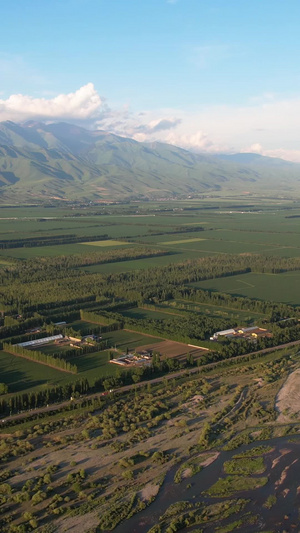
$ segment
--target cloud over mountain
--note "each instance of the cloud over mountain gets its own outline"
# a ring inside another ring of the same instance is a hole
[[[173,144],[191,150],[213,154],[218,153],[250,152],[282,158],[300,163],[300,150],[296,141],[297,137],[300,111],[300,97],[294,97],[287,100],[281,100],[274,95],[265,94],[260,98],[254,98],[244,106],[232,105],[216,106],[208,105],[184,111],[180,109],[159,109],[134,111],[127,103],[119,107],[111,107],[105,98],[101,97],[92,83],[88,83],[74,92],[58,95],[52,98],[36,98],[27,95],[15,94],[6,99],[0,99],[0,121],[9,120],[16,122],[23,122],[30,119],[50,122],[62,120],[78,124],[87,128],[105,130],[124,137],[130,137],[137,141],[148,142],[158,141]]]

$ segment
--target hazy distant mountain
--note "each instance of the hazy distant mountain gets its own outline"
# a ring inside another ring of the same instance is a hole
[[[102,131],[90,131],[77,126],[65,123],[45,124],[31,121],[22,125],[8,121],[0,123],[0,201],[19,202],[45,200],[52,198],[73,200],[78,199],[91,201],[141,197],[148,198],[205,193],[217,191],[238,192],[291,193],[295,190],[299,191],[300,177],[300,165],[291,163],[278,159],[268,158],[255,154],[244,154],[209,156],[196,154],[177,147],[161,143],[140,143],[133,140]]]
[[[223,160],[230,161],[251,166],[258,166],[262,167],[269,166],[293,167],[295,164],[291,162],[278,158],[269,157],[263,156],[259,154],[253,153],[238,153],[236,154],[220,154],[216,157]]]

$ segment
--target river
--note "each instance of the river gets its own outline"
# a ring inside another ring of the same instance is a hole
[[[256,533],[260,531],[271,531],[277,533],[296,531],[300,531],[300,492],[300,453],[300,437],[292,436],[261,442],[257,442],[242,446],[232,451],[222,451],[217,459],[210,465],[194,476],[183,481],[179,484],[174,484],[174,475],[179,466],[173,467],[168,471],[163,485],[155,501],[146,509],[120,524],[115,528],[114,533],[146,533],[151,527],[159,522],[159,517],[163,515],[170,505],[178,501],[201,502],[208,505],[228,498],[220,498],[204,497],[203,492],[213,485],[220,477],[225,475],[223,469],[223,463],[231,459],[235,455],[262,444],[272,446],[273,450],[265,456],[266,471],[260,476],[268,476],[268,482],[265,486],[249,491],[235,493],[231,498],[245,498],[250,500],[242,512],[222,521],[186,528],[180,531],[191,532],[195,529],[203,528],[204,533],[214,533],[218,527],[224,527],[238,519],[247,512],[258,515],[255,525],[245,526],[238,530],[244,533]],[[276,495],[277,503],[270,509],[262,507],[269,495]]]

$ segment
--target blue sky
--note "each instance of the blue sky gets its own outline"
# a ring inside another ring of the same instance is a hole
[[[106,129],[144,141],[161,140],[201,151],[254,151],[300,161],[298,142],[300,103],[300,34],[299,30],[300,0],[109,0],[12,0],[1,4],[2,25],[0,39],[0,120],[10,119],[20,121],[30,118],[49,120],[72,120],[85,126]]]

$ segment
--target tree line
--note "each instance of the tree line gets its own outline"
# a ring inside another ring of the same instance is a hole
[[[39,351],[35,350],[30,350],[22,346],[18,345],[14,345],[6,343],[3,343],[3,350],[13,354],[17,356],[20,356],[48,366],[49,366],[71,373],[77,373],[77,366],[68,362],[61,358],[56,358],[50,355],[47,355]]]
[[[65,264],[58,258],[53,258],[53,263],[45,259],[36,269],[33,263],[22,261],[22,266],[2,269],[0,295],[0,308],[12,310],[21,313],[38,311],[94,301],[104,298],[121,298],[132,301],[153,303],[166,300],[173,297],[175,289],[183,289],[190,283],[250,272],[271,272],[276,273],[300,269],[300,258],[282,258],[255,256],[240,256],[223,254],[219,256],[201,258],[196,260],[173,264],[167,266],[118,274],[114,273],[106,275],[97,273],[83,272],[75,268],[67,268],[67,258]]]
[[[67,234],[65,235],[46,236],[40,237],[31,237],[19,239],[6,239],[0,241],[0,249],[5,249],[25,247],[29,247],[50,246],[68,244],[76,243],[81,242],[87,242],[101,240],[106,240],[110,238],[108,234],[89,236],[78,236],[75,234]]]

